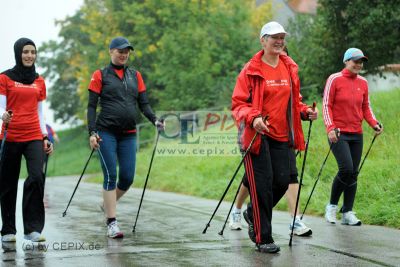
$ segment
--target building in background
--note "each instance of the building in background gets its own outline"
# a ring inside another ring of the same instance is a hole
[[[267,2],[270,2],[273,8],[274,19],[280,23],[284,26],[287,26],[290,18],[294,17],[296,13],[316,14],[317,6],[317,0],[260,0],[256,0],[256,5],[260,5]]]
[[[373,75],[369,74],[365,76],[368,82],[369,87],[370,91],[386,91],[400,88],[400,64],[388,64],[386,65],[381,67],[382,71],[382,75],[376,74]]]
[[[318,0],[256,0],[256,4],[257,6],[267,2],[271,3],[273,10],[274,15],[273,19],[277,21],[286,27],[288,24],[289,20],[299,13],[308,14],[316,14],[317,10]],[[369,74],[365,76],[368,81],[369,85],[369,89],[372,91],[385,91],[400,88],[400,64],[388,64],[381,67],[382,71],[382,75],[376,74]]]

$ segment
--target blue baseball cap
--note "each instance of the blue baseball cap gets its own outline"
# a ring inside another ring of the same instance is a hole
[[[123,49],[128,48],[132,50],[134,50],[133,46],[130,43],[126,38],[122,37],[117,37],[113,39],[112,39],[111,43],[110,41],[109,49]]]
[[[356,48],[350,48],[348,49],[347,49],[344,55],[343,59],[343,63],[344,63],[349,60],[357,60],[361,59],[364,61],[368,61],[368,59],[363,53],[360,49]]]

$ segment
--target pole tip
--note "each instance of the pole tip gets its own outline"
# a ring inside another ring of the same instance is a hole
[[[211,224],[207,223],[205,228],[204,229],[202,233],[205,234],[207,230],[207,229],[210,225]]]

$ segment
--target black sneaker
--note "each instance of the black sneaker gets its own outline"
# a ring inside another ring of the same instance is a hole
[[[274,243],[270,243],[268,244],[256,244],[256,248],[259,252],[264,253],[276,253],[280,251],[280,247]]]
[[[254,230],[254,225],[253,223],[248,216],[247,211],[247,209],[246,208],[243,212],[243,216],[245,220],[248,224],[248,232],[249,238],[250,238],[252,242],[256,243],[256,238]]]

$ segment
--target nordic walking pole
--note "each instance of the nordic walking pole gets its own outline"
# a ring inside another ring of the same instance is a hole
[[[314,184],[311,192],[309,196],[303,211],[300,219],[302,220],[309,203],[315,189],[321,174],[326,162],[329,155],[331,151],[331,147],[333,143],[330,144],[329,150],[324,160],[317,176],[316,180]]]
[[[315,189],[318,182],[323,169],[331,151],[332,147],[334,143],[330,143],[329,150],[324,160],[317,176],[317,178],[314,184],[311,192],[309,196],[307,201],[300,219],[302,220],[309,203]],[[334,130],[336,134],[337,138],[339,138],[340,133],[340,129],[336,128]]]
[[[52,168],[51,168],[53,172],[55,172],[56,160],[56,154],[52,155]],[[53,151],[55,151],[55,141],[53,144]]]
[[[142,193],[138,209],[134,225],[133,226],[132,232],[135,232],[135,230],[141,207],[148,181],[150,173],[152,166],[153,161],[156,150],[156,149],[159,139],[161,129],[157,129],[157,135],[156,140],[152,154],[150,162],[149,167],[145,181],[144,187]],[[161,120],[161,123],[163,123],[163,120]]]
[[[242,181],[239,185],[234,198],[229,211],[225,221],[221,230],[218,234],[222,236],[227,222],[233,207],[235,203],[236,199],[241,187],[242,183]]]
[[[5,125],[5,129],[2,142],[1,141],[0,152],[0,163],[2,158],[4,146],[6,139],[8,127],[9,123],[6,123]],[[10,116],[12,116],[12,110],[8,110],[10,111],[7,111]]]
[[[373,143],[374,143],[376,138],[379,135],[375,134],[367,151],[365,155],[358,171],[357,177],[358,176],[361,170],[368,155],[372,147]]]
[[[203,231],[203,234],[205,234],[207,230],[208,227],[210,227],[210,222],[211,222],[221,203],[235,178],[239,170],[243,163],[245,158],[249,152],[255,140],[258,135],[258,132],[256,132],[253,137],[249,145],[242,158],[227,187],[220,200],[211,217],[209,221]]]
[[[308,131],[307,141],[305,149],[303,162],[302,165],[301,174],[300,178],[299,187],[297,195],[296,202],[293,219],[291,230],[290,240],[289,242],[289,246],[292,246],[292,242],[294,226],[296,217],[296,212],[297,212],[300,195],[301,191],[301,187],[303,179],[304,172],[307,155],[309,144],[310,136],[311,134],[312,120],[310,120]],[[313,102],[312,110],[314,111],[316,106],[316,102]]]
[[[65,210],[62,215],[64,217],[66,216],[67,212],[67,211],[72,200],[76,191],[83,176],[87,167],[92,156],[95,150],[96,149],[92,149],[92,150],[88,159],[86,163],[79,179],[72,194],[67,206]]]
[[[44,180],[45,181],[47,173],[47,169],[49,156],[46,152],[44,164],[43,168]],[[48,143],[47,146],[48,148],[52,145]]]

